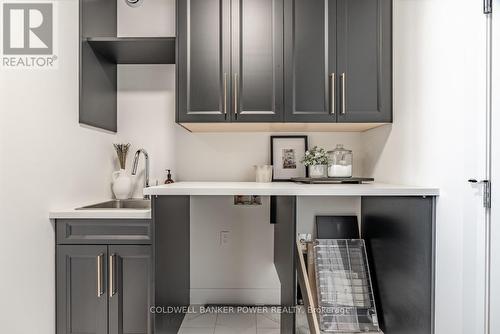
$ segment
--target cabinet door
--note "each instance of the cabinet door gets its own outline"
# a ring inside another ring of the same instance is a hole
[[[284,92],[285,96],[285,122],[336,122],[336,99],[334,99],[336,86],[332,83],[336,69],[336,0],[285,0],[285,9],[284,13],[285,21],[285,52],[284,56],[285,68]]]
[[[344,77],[339,77],[340,110],[338,122],[392,122],[392,40],[391,31],[392,11],[391,0],[338,0],[337,11],[338,19],[337,48],[338,73]]]
[[[107,259],[107,246],[101,245],[59,245],[56,250],[57,264],[56,274],[57,306],[57,334],[107,334],[107,314],[108,296],[106,291]]]
[[[232,17],[233,21],[232,30],[232,93],[233,105],[232,120],[242,122],[283,122],[283,0],[232,0]]]
[[[153,306],[153,286],[152,255],[151,246],[141,246],[126,245],[122,246],[109,246],[109,257],[108,261],[110,274],[108,278],[109,310],[109,334],[149,334],[153,332],[152,314],[149,311],[150,306]]]
[[[177,68],[177,122],[221,122],[229,120],[230,96],[230,0],[178,0],[177,5],[177,39],[178,43]]]

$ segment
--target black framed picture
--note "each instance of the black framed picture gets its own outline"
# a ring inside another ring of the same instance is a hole
[[[308,148],[308,141],[307,136],[271,136],[271,163],[273,167],[273,181],[288,181],[292,178],[297,177],[307,177],[307,170],[301,161],[302,161]]]

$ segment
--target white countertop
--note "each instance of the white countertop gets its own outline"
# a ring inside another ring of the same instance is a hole
[[[439,189],[435,188],[410,186],[377,183],[357,184],[302,184],[290,182],[277,182],[267,183],[245,182],[178,182],[172,184],[156,186],[144,189],[144,195],[198,195],[202,196],[225,195],[258,195],[267,196],[271,195],[312,196],[439,196]]]
[[[151,209],[89,209],[83,210],[69,209],[64,210],[54,210],[49,212],[49,219],[151,219]]]
[[[143,190],[145,195],[182,195],[205,196],[257,195],[268,196],[272,195],[291,196],[439,196],[439,189],[435,188],[376,183],[358,184],[304,184],[289,182],[260,183],[252,182],[178,182],[173,184],[150,187]],[[79,210],[74,209],[54,210],[49,212],[49,219],[151,219],[151,209],[93,209]]]

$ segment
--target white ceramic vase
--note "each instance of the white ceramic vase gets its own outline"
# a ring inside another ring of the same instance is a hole
[[[113,183],[112,189],[116,199],[126,199],[130,198],[130,195],[132,186],[132,182],[130,177],[126,173],[125,169],[120,169],[119,171],[115,171],[112,175]]]
[[[312,165],[308,167],[309,169],[309,177],[312,178],[322,178],[327,177],[327,165]]]

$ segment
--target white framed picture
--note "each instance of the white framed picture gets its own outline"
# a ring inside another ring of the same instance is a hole
[[[308,148],[307,140],[307,136],[271,136],[271,162],[273,166],[273,181],[287,181],[292,178],[301,177],[307,177],[307,170],[302,161],[304,158],[305,152]]]

